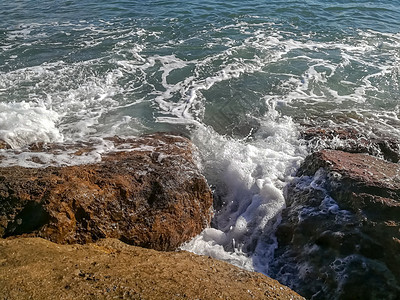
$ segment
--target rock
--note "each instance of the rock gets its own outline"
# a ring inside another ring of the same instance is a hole
[[[306,158],[297,175],[299,176],[288,188],[286,193],[287,207],[282,214],[283,221],[277,229],[278,247],[273,268],[273,277],[286,284],[307,298],[318,299],[400,299],[400,223],[400,165],[383,160],[366,154],[350,153],[332,150],[324,150],[314,153]]]
[[[0,140],[0,149],[11,149],[11,146],[9,144],[2,140]]]
[[[381,138],[368,136],[365,134],[353,128],[337,127],[330,128],[328,127],[310,127],[304,129],[301,133],[302,138],[307,141],[308,144],[313,151],[317,151],[325,149],[329,149],[340,150],[352,153],[365,153],[382,158],[391,162],[398,162],[400,159],[400,141],[392,138]]]
[[[8,167],[0,168],[0,238],[21,235],[42,237],[58,243],[82,243],[93,242],[101,238],[116,238],[133,245],[163,250],[174,250],[181,244],[198,234],[209,224],[211,217],[212,195],[205,179],[200,173],[194,161],[194,147],[187,138],[165,134],[153,134],[134,139],[123,140],[116,138],[109,139],[115,144],[115,151],[103,155],[99,163],[72,166],[39,168]],[[86,151],[81,148],[76,155]]]
[[[21,238],[10,240],[0,240],[0,297],[6,299],[161,299],[304,299],[290,289],[259,273],[249,272],[224,262],[182,251],[178,252],[163,252],[130,246],[113,239],[102,240],[96,244],[76,245],[58,245],[39,238]]]
[[[383,197],[392,199],[398,202],[400,199],[400,165],[393,163],[365,154],[357,154],[331,150],[325,150],[314,153],[308,157],[306,159],[299,170],[296,176],[313,176],[321,167],[329,174],[328,191],[341,203],[347,203],[351,206],[355,205],[354,196],[359,196],[359,194],[368,194],[372,196]]]

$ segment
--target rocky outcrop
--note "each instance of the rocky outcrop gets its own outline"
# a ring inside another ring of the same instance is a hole
[[[400,165],[383,160],[366,154],[350,153],[332,150],[324,150],[315,153],[306,158],[297,175],[299,176],[287,189],[287,207],[282,214],[282,222],[277,231],[279,247],[276,252],[276,259],[273,269],[276,274],[275,278],[286,284],[307,298],[318,299],[400,299],[400,223]]]
[[[58,243],[80,243],[93,242],[101,238],[116,238],[133,245],[163,250],[172,250],[199,233],[211,220],[212,195],[204,177],[200,173],[194,161],[192,144],[187,138],[165,134],[153,134],[134,139],[123,140],[116,138],[109,139],[114,145],[113,151],[103,155],[99,163],[72,166],[39,168],[8,167],[0,168],[0,238],[23,235],[42,237]],[[76,150],[76,155],[80,155],[89,149]]]
[[[382,158],[391,162],[398,162],[400,159],[400,140],[392,138],[381,138],[369,136],[353,128],[343,127],[311,127],[309,128],[305,128],[301,133],[302,138],[306,141],[310,148],[314,151],[326,149],[340,150],[352,153],[365,153]]]
[[[107,239],[94,244],[78,245],[58,245],[39,238],[21,238],[12,240],[0,240],[0,297],[6,299],[170,299],[304,299],[288,288],[261,274],[242,270],[227,263],[185,252],[161,252],[127,245],[117,240]]]

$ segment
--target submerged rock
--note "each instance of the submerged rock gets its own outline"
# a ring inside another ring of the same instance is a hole
[[[193,155],[193,144],[186,138],[164,134],[152,134],[135,139],[123,140],[117,138],[109,139],[114,143],[115,151],[102,155],[100,162],[85,165],[39,168],[8,167],[0,168],[0,238],[20,235],[39,236],[58,243],[85,243],[108,237],[117,238],[130,244],[162,250],[172,250],[199,233],[209,224],[211,217],[212,195],[205,179],[200,173],[195,163]],[[77,155],[87,150],[76,150]]]
[[[287,188],[287,206],[282,215],[283,220],[277,231],[279,247],[276,252],[276,258],[273,268],[274,278],[289,286],[307,298],[318,299],[400,299],[400,222],[400,165],[383,160],[366,154],[350,153],[332,150],[325,150],[315,153],[306,158],[297,175],[300,176]]]
[[[259,273],[249,272],[224,262],[186,252],[161,252],[127,245],[117,240],[107,239],[94,244],[80,245],[58,245],[39,238],[22,238],[11,240],[0,240],[0,297],[6,299],[162,299],[299,299],[304,299],[290,289]]]

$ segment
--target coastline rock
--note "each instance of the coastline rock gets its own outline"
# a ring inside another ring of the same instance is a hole
[[[0,149],[11,149],[11,146],[9,144],[2,140],[0,140]]]
[[[115,239],[105,239],[94,244],[78,245],[60,245],[38,238],[20,238],[11,240],[0,240],[0,297],[6,299],[162,299],[299,299],[304,299],[290,289],[259,273],[246,271],[232,265],[203,256],[198,256],[185,251],[173,252],[161,252],[127,245]]]
[[[331,150],[323,150],[307,157],[297,174],[298,178],[287,189],[287,207],[282,214],[283,221],[278,228],[277,235],[279,246],[275,254],[275,262],[273,268],[274,278],[287,285],[307,298],[318,299],[400,299],[400,223],[400,165],[365,154],[353,153]]]
[[[311,127],[304,129],[301,133],[302,137],[308,144],[313,151],[317,151],[325,149],[340,150],[352,153],[365,153],[382,158],[391,162],[399,163],[400,157],[400,141],[392,138],[388,139],[367,136],[367,135],[353,128],[337,127]]]
[[[23,235],[42,237],[58,243],[82,243],[93,242],[102,238],[116,238],[129,244],[161,250],[174,250],[181,244],[198,234],[209,224],[211,217],[212,195],[204,177],[200,173],[194,161],[194,147],[187,138],[165,134],[153,134],[134,139],[123,140],[118,138],[109,139],[116,145],[114,151],[103,155],[99,163],[72,166],[39,168],[8,167],[0,168],[0,238]]]

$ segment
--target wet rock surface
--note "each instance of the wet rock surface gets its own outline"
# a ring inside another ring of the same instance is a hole
[[[372,137],[353,128],[339,127],[311,127],[305,128],[300,132],[302,137],[313,151],[317,151],[325,149],[339,150],[351,153],[364,153],[379,157],[392,162],[399,162],[400,158],[400,140],[392,138],[384,138]]]
[[[95,244],[77,245],[60,245],[38,238],[21,238],[10,240],[0,240],[0,297],[6,299],[196,299],[304,299],[297,294],[276,281],[258,273],[249,272],[220,261],[186,252],[161,252],[127,245],[115,239],[104,239]]]
[[[297,179],[288,187],[286,197],[287,207],[282,214],[282,222],[277,231],[279,247],[276,251],[273,269],[273,277],[286,284],[307,298],[314,299],[400,299],[400,221],[400,165],[365,154],[344,152],[335,150],[322,150],[307,157],[297,175]]]
[[[103,155],[100,162],[91,164],[61,167],[33,168],[25,168],[17,166],[0,168],[0,237],[22,236],[36,236],[45,238],[58,243],[85,243],[108,237],[119,239],[130,244],[161,250],[174,250],[181,244],[198,234],[209,224],[211,217],[212,195],[205,179],[200,173],[195,163],[193,146],[189,140],[182,137],[165,134],[153,134],[134,139],[124,140],[117,138],[110,138],[115,147],[113,151]],[[90,150],[83,148],[75,152],[77,156]],[[36,151],[43,151],[43,146],[38,145]],[[53,147],[47,146],[50,152]]]

